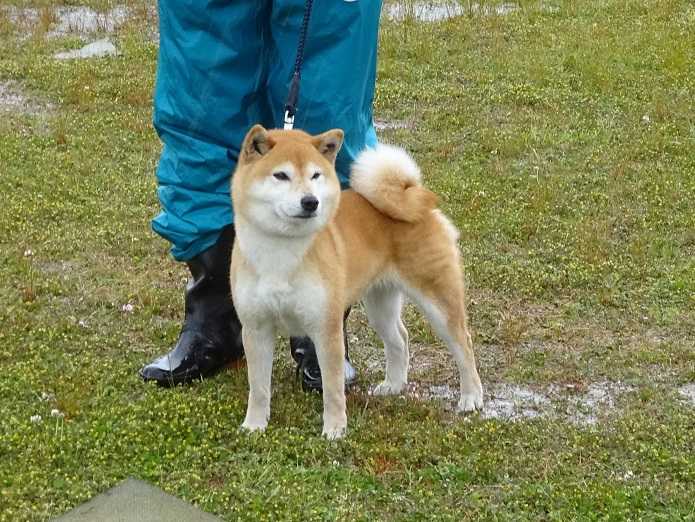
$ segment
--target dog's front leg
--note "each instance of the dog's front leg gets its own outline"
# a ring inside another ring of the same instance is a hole
[[[249,431],[264,430],[267,425],[270,414],[271,387],[274,341],[274,332],[271,327],[255,324],[243,326],[242,337],[247,363],[249,387],[249,396],[246,416],[241,428]]]
[[[322,435],[331,440],[342,438],[345,433],[347,425],[344,374],[344,354],[342,310],[330,318],[325,326],[325,330],[318,332],[312,339],[319,339],[316,348],[322,379],[324,412],[323,413],[323,428]]]

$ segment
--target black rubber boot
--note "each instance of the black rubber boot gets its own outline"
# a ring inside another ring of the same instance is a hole
[[[241,326],[232,302],[229,277],[231,253],[235,235],[233,224],[224,228],[217,243],[191,260],[187,262],[192,276],[186,288],[184,321],[178,341],[171,351],[141,369],[140,374],[145,381],[155,380],[160,386],[170,386],[208,377],[215,374],[229,364],[243,357],[243,349],[241,337]]]
[[[297,375],[301,375],[302,388],[306,391],[311,391],[322,392],[322,383],[320,370],[314,344],[309,337],[295,337],[290,339],[290,346],[292,355],[297,364]],[[345,311],[343,330],[344,335],[345,357],[345,386],[347,387],[354,383],[356,379],[356,372],[349,359],[348,351],[349,347],[345,325],[346,321],[351,309],[349,308]]]

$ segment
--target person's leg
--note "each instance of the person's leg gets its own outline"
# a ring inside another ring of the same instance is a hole
[[[247,131],[253,124],[266,121],[263,58],[268,16],[267,1],[249,0],[222,2],[215,0],[160,0],[159,5],[160,27],[160,47],[154,101],[154,125],[163,143],[163,149],[157,171],[158,193],[163,210],[152,222],[153,229],[172,243],[172,254],[178,261],[187,261],[215,243],[223,227],[233,222],[230,191],[230,176],[235,166],[240,146]]]
[[[187,263],[192,277],[186,290],[185,317],[179,340],[171,351],[140,370],[143,379],[169,385],[209,376],[243,354],[240,332],[241,328],[232,303],[229,285],[229,267],[234,235],[230,190],[230,179],[244,135],[252,124],[260,122],[270,124],[265,104],[265,77],[263,55],[268,34],[269,2],[257,0],[226,2],[207,0],[159,0],[160,46],[154,104],[154,124],[163,143],[163,149],[157,171],[158,193],[163,210],[152,222],[153,230],[171,242],[173,258]]]
[[[290,340],[290,347],[292,356],[297,364],[296,373],[301,379],[303,389],[308,392],[317,391],[322,391],[322,379],[315,347],[313,341],[308,337],[292,337]],[[345,356],[344,368],[345,382],[346,386],[351,385],[356,379],[356,371],[352,365],[349,358],[349,345],[346,327],[347,321],[351,308],[349,308],[344,312],[343,327],[343,336]]]
[[[308,30],[295,127],[314,134],[336,127],[345,131],[345,139],[335,165],[344,187],[348,186],[350,165],[364,148],[376,146],[377,141],[373,123],[372,107],[375,87],[379,23],[381,8],[381,0],[359,0],[355,1],[314,2]],[[281,127],[284,117],[284,105],[293,71],[304,9],[305,0],[275,0],[272,14],[267,97],[275,125]]]
[[[348,186],[350,165],[362,149],[376,145],[376,135],[373,124],[372,107],[375,86],[379,20],[381,11],[381,0],[359,0],[355,1],[314,2],[309,25],[301,76],[300,95],[294,127],[315,134],[336,127],[344,129],[345,140],[337,159],[336,167],[344,188]],[[269,66],[267,95],[275,126],[281,127],[284,119],[284,104],[293,72],[305,4],[305,0],[276,0],[273,7],[270,29]],[[322,385],[314,345],[308,337],[291,339],[292,354],[297,362],[305,389],[320,390]],[[346,362],[346,384],[355,380],[355,371],[349,363],[347,337],[345,344]]]

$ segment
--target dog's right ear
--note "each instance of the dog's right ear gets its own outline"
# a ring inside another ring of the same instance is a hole
[[[267,130],[261,124],[256,124],[250,129],[245,138],[242,146],[241,159],[246,162],[251,162],[261,157],[271,150],[275,144],[274,140],[269,135]]]

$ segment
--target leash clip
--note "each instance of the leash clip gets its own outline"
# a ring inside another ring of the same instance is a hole
[[[295,120],[294,114],[291,114],[289,110],[285,110],[284,121],[284,130],[292,130],[294,125],[294,118]]]

